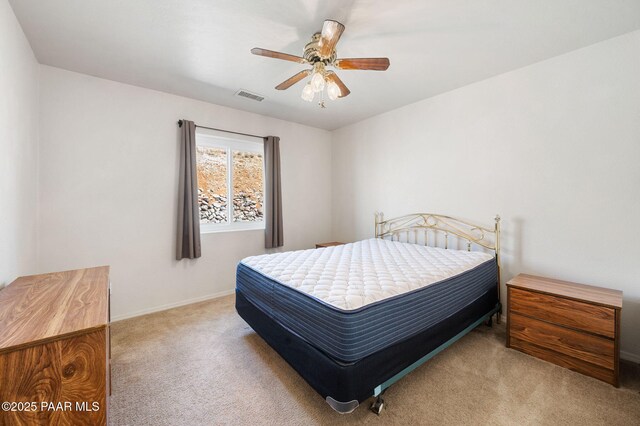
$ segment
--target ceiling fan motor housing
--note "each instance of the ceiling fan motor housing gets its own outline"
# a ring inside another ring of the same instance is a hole
[[[320,46],[319,44],[321,36],[321,32],[316,32],[312,37],[310,42],[305,46],[303,55],[304,59],[308,61],[312,65],[318,62],[322,62],[326,65],[332,64],[336,59],[336,50],[334,49],[329,57],[324,57],[320,55]]]

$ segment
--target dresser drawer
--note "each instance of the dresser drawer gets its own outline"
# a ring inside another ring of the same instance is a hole
[[[564,298],[509,287],[509,308],[512,312],[516,312],[557,324],[594,333],[611,338],[615,338],[615,310],[609,307],[599,306]]]
[[[567,355],[576,359],[610,370],[614,370],[615,352],[614,341],[609,339],[569,329],[542,321],[520,315],[512,312],[510,316],[509,331],[511,337],[558,353]]]
[[[516,338],[512,336],[511,341],[511,347],[524,353],[586,375],[590,376],[608,383],[617,386],[617,378],[615,370],[608,369],[594,365],[590,363],[544,348],[538,346]]]

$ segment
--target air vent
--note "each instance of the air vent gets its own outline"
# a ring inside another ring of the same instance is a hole
[[[256,101],[260,102],[264,100],[264,96],[259,95],[242,89],[235,93],[236,96],[247,98]]]

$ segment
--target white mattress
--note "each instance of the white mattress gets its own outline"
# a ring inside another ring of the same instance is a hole
[[[379,239],[369,239],[349,244],[318,249],[304,250],[249,257],[242,260],[242,263],[281,284],[297,290],[339,310],[347,311],[356,310],[377,302],[422,288],[463,273],[493,258],[489,253],[427,247],[419,245]]]

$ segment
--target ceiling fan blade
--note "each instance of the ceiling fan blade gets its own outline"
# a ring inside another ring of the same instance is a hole
[[[274,51],[260,48],[254,48],[250,50],[252,54],[261,56],[290,61],[298,63],[305,63],[307,62],[304,58],[297,56],[279,52]]]
[[[350,91],[346,86],[334,72],[328,72],[326,76],[327,79],[332,82],[336,83],[340,89],[341,94],[337,97],[342,98],[348,96],[350,93]]]
[[[306,77],[313,71],[309,69],[310,70],[304,70],[296,74],[275,87],[278,90],[285,90]]]
[[[388,58],[346,58],[344,59],[337,59],[335,62],[335,67],[339,69],[348,70],[372,70],[383,71],[388,69],[390,63]]]
[[[345,28],[344,25],[336,21],[330,20],[325,20],[323,26],[319,43],[319,55],[324,58],[329,58],[332,54],[336,45],[340,38]]]

